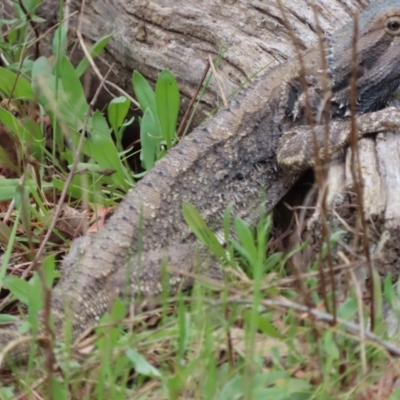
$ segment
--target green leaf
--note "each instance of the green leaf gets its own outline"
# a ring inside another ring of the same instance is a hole
[[[17,188],[19,184],[19,180],[17,179],[0,179],[0,201],[9,201],[13,199],[15,195],[16,191]],[[36,182],[32,180],[33,181],[29,181],[29,185],[32,187],[36,188]]]
[[[400,388],[396,389],[392,392],[391,393],[388,399],[389,400],[396,400],[400,399],[400,389],[398,389]]]
[[[124,303],[121,299],[117,299],[114,303],[111,311],[110,314],[111,321],[116,322],[122,321],[125,317],[127,313],[127,311]]]
[[[60,57],[66,54],[66,52],[68,44],[68,38],[67,31],[64,24],[60,24],[57,28],[54,33],[52,45],[52,49],[53,55],[54,55],[59,58]]]
[[[145,169],[148,171],[153,168],[158,156],[161,139],[162,139],[158,124],[154,118],[154,116],[150,108],[146,108],[140,126],[140,135],[142,150],[141,148],[140,158]]]
[[[119,186],[125,189],[129,189],[129,185],[126,183],[123,168],[123,166],[114,143],[111,138],[110,130],[106,121],[101,112],[96,111],[90,119],[90,123],[88,129],[91,134],[90,139],[92,156],[103,170],[113,170],[117,171],[111,176],[112,181]]]
[[[101,38],[90,48],[89,52],[92,59],[96,58],[103,50],[108,43],[110,39],[114,34],[115,33],[110,33],[112,34],[107,35],[102,38]],[[90,64],[86,56],[85,56],[78,65],[76,69],[76,73],[79,78],[81,77],[89,66]]]
[[[25,232],[28,238],[32,237],[31,236],[31,221],[30,204],[29,195],[30,191],[28,185],[19,184],[16,189],[15,195],[14,197],[16,206],[20,211],[21,221]]]
[[[180,104],[180,98],[178,86],[174,76],[167,70],[163,70],[156,83],[155,91],[155,95],[158,117],[166,144],[168,149],[170,149],[176,136],[176,127]]]
[[[247,256],[249,263],[253,263],[257,261],[257,250],[254,238],[252,233],[250,229],[247,225],[246,222],[239,218],[234,218],[234,225],[236,234],[242,246],[246,251]]]
[[[230,241],[230,233],[231,217],[233,208],[233,204],[231,203],[230,203],[224,212],[223,221],[224,238],[226,243],[229,243]]]
[[[9,243],[11,235],[11,229],[8,225],[1,221],[0,222],[0,243],[6,245]]]
[[[130,100],[123,96],[115,98],[109,103],[108,110],[108,119],[115,133],[117,133],[119,129],[123,124],[129,110],[130,104],[131,104]]]
[[[278,252],[268,255],[268,256],[265,263],[265,272],[270,272],[277,271],[277,267],[282,263],[283,258],[283,254],[279,252]]]
[[[10,98],[10,97],[18,99],[34,100],[34,95],[30,83],[19,75],[19,76],[14,72],[7,70],[6,68],[0,67],[0,92],[4,98]]]
[[[56,270],[55,258],[55,254],[52,254],[48,256],[43,260],[41,267],[43,271],[46,286],[50,289],[53,285],[54,279],[56,278],[58,274]]]
[[[330,331],[326,331],[328,332],[325,332],[323,337],[324,339],[324,348],[327,353],[333,360],[337,360],[340,358],[340,354],[334,339],[333,333]]]
[[[15,388],[12,386],[4,386],[0,388],[0,398],[4,400],[13,400],[17,397],[15,392]]]
[[[372,279],[374,295],[374,301],[375,319],[374,323],[375,327],[375,333],[384,334],[384,330],[387,329],[382,327],[383,315],[383,299],[381,287],[381,283],[380,276],[376,269],[374,267],[372,270]]]
[[[222,388],[218,397],[216,398],[219,400],[238,400],[242,398],[243,398],[243,387],[242,376],[238,373],[236,373]]]
[[[155,96],[154,92],[149,84],[143,76],[138,72],[134,70],[132,79],[133,87],[138,101],[144,113],[146,109],[150,109],[154,117],[157,117],[157,110]]]
[[[282,338],[282,335],[280,333],[270,320],[266,318],[261,315],[257,315],[257,329],[261,331],[266,335],[270,337],[277,338]],[[244,316],[245,321],[249,324],[251,324],[251,321],[253,317],[253,315],[252,311],[245,311]]]
[[[33,79],[36,76],[41,75],[50,76],[53,74],[52,71],[53,68],[51,63],[50,62],[46,57],[42,56],[41,56],[33,63],[32,70],[32,84],[34,84]]]
[[[0,120],[3,125],[11,132],[21,139],[25,137],[28,133],[26,132],[24,127],[19,119],[15,117],[12,113],[5,109],[0,107]]]
[[[79,119],[84,120],[84,117],[88,110],[89,106],[86,99],[82,85],[78,76],[74,68],[69,60],[64,56],[62,56],[59,66],[59,72],[65,93],[67,97],[65,100],[67,101],[79,116]]]
[[[51,66],[46,58],[42,57],[35,61],[32,71],[32,87],[37,97],[39,103],[44,107],[48,114],[52,116],[54,115],[59,121],[63,122],[71,129],[78,131],[82,128],[83,124],[82,111],[77,112],[74,106],[69,102],[70,94],[65,91],[62,80],[52,75],[50,70]],[[65,83],[68,87],[68,82]]]
[[[34,61],[27,58],[23,60],[22,65],[19,63],[13,63],[8,66],[8,70],[15,72],[21,72],[25,75],[30,75],[33,65]]]
[[[136,372],[142,375],[152,377],[161,377],[161,375],[159,371],[149,363],[147,361],[144,357],[132,349],[127,349],[126,354],[127,358],[131,361],[134,366]]]
[[[23,279],[13,276],[6,276],[3,281],[6,286],[10,291],[18,300],[27,305],[29,304],[30,286],[28,282]]]
[[[183,216],[187,224],[191,229],[200,241],[204,244],[219,258],[225,258],[225,250],[219,242],[215,235],[207,226],[204,220],[201,215],[194,206],[187,202],[183,202],[182,206],[182,210]]]
[[[14,323],[14,322],[19,321],[19,318],[15,316],[7,314],[0,314],[0,324]]]
[[[24,131],[28,135],[24,135],[23,139],[25,143],[28,148],[30,153],[37,161],[42,162],[44,153],[45,143],[45,138],[42,130],[38,123],[29,117],[25,117],[23,121]]]
[[[389,304],[394,305],[396,300],[396,296],[393,285],[392,279],[392,275],[390,274],[388,274],[385,279],[384,282],[384,291],[383,289],[384,296],[386,300]]]
[[[32,16],[36,10],[36,9],[38,6],[42,1],[43,0],[23,0],[23,3],[25,8],[28,13],[32,13]]]
[[[101,184],[97,185],[92,183],[92,175],[87,173],[83,176],[79,175],[74,176],[70,186],[69,186],[67,191],[68,195],[75,199],[81,200],[85,192],[85,196],[88,196],[88,201],[94,203],[98,204],[102,204],[105,206],[113,205],[115,204],[111,199],[101,196]],[[58,179],[54,176],[52,178],[52,184],[56,190],[62,191],[65,185],[65,181]],[[89,182],[88,189],[83,189],[87,186],[82,182]]]
[[[358,304],[357,300],[353,297],[349,298],[340,305],[337,314],[339,317],[345,320],[350,320],[355,315],[358,310]]]
[[[17,167],[11,160],[8,153],[0,146],[0,165],[2,166],[6,166],[12,169],[13,171],[18,172],[18,168]],[[1,197],[1,193],[0,195]]]
[[[68,400],[70,396],[68,392],[68,386],[65,385],[65,382],[61,382],[55,375],[52,375],[51,378],[52,383],[51,381],[52,394],[51,398],[53,398],[59,400]]]

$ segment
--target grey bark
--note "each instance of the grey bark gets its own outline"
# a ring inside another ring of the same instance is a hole
[[[183,109],[194,94],[210,55],[215,62],[219,55],[223,55],[218,71],[226,97],[248,79],[263,68],[274,65],[293,56],[294,48],[275,0],[97,0],[87,1],[82,7],[82,0],[71,0],[71,10],[81,10],[81,32],[90,45],[104,35],[115,32],[102,59],[104,63],[102,72],[114,63],[111,79],[121,87],[131,93],[132,89],[131,81],[132,71],[137,70],[154,83],[161,71],[166,68],[170,70],[177,78],[182,97]],[[313,11],[311,5],[314,0],[283,0],[287,15],[293,29],[299,39],[300,46],[303,50],[315,44],[317,30]],[[343,20],[349,20],[352,13],[368,4],[369,0],[318,0],[319,24],[326,33],[343,24]],[[216,81],[213,77],[201,102],[197,123],[202,115],[216,106],[221,100],[220,91]],[[54,22],[54,1],[47,0],[42,7],[42,15]],[[76,24],[71,19],[71,27]]]
[[[395,281],[399,278],[400,228],[400,130],[399,132],[380,134],[375,137],[366,138],[359,141],[358,146],[361,180],[356,176],[355,182],[351,167],[353,161],[350,148],[346,153],[329,171],[326,183],[327,197],[326,201],[327,219],[326,225],[331,235],[339,231],[344,231],[333,251],[333,265],[359,265],[357,272],[362,281],[370,277],[366,262],[365,245],[369,251],[371,264],[380,274],[383,279],[390,273]],[[294,267],[303,269],[316,259],[321,243],[325,240],[322,235],[322,228],[323,220],[321,216],[323,212],[319,203],[310,219],[304,218],[304,225],[300,227],[301,235],[296,235],[291,247],[297,246],[299,242],[306,239],[310,242],[309,248],[295,256],[294,260]],[[358,196],[356,188],[357,183],[362,189],[362,201]],[[365,225],[361,223],[360,209],[364,215]]]

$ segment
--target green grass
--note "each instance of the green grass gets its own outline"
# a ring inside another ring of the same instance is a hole
[[[126,302],[118,301],[111,312],[104,316],[94,334],[74,345],[54,341],[54,350],[57,355],[57,368],[50,375],[44,364],[44,358],[33,355],[28,366],[1,373],[0,399],[111,399],[298,399],[400,399],[400,392],[391,382],[400,375],[399,361],[390,355],[384,343],[364,339],[343,323],[329,324],[318,289],[318,264],[310,266],[303,278],[304,292],[294,285],[295,279],[287,275],[287,257],[271,246],[271,218],[264,215],[256,229],[251,229],[241,219],[232,219],[228,208],[222,221],[227,246],[223,247],[191,204],[184,204],[183,214],[191,229],[219,260],[224,269],[224,283],[199,276],[192,290],[171,299],[165,293],[150,310],[134,314]],[[96,224],[75,213],[82,207],[92,216],[102,215],[105,207],[115,206],[142,175],[178,141],[176,133],[180,99],[176,80],[168,70],[161,73],[154,90],[138,72],[133,73],[132,84],[143,114],[140,120],[140,151],[141,171],[131,171],[127,162],[133,151],[122,147],[122,137],[127,126],[134,121],[128,117],[133,100],[122,96],[114,99],[105,110],[91,111],[80,81],[90,63],[85,57],[75,68],[68,59],[66,32],[61,28],[56,30],[52,38],[53,57],[33,59],[29,50],[36,46],[29,19],[40,23],[33,13],[39,1],[26,1],[29,17],[15,4],[17,18],[11,21],[1,20],[7,34],[0,41],[0,50],[7,65],[0,68],[0,123],[14,151],[0,146],[0,170],[5,179],[0,179],[0,248],[4,249],[0,273],[0,283],[10,291],[10,295],[1,299],[1,324],[23,318],[24,328],[38,329],[37,316],[43,305],[43,279],[49,288],[60,274],[57,269],[61,254],[68,250],[75,228],[50,225],[55,212],[72,212],[79,222],[96,230]],[[360,308],[360,296],[352,289],[347,298],[335,305],[330,295],[328,299],[341,321],[353,321]],[[393,307],[400,297],[388,278],[376,298],[385,298]],[[37,256],[37,250],[43,243],[42,277],[26,268]],[[99,40],[89,51],[94,59],[108,43],[110,35]],[[306,302],[305,292],[313,313],[300,309]],[[383,319],[377,332],[386,340]],[[338,238],[332,236],[329,248],[333,248]],[[361,306],[365,325],[367,321],[365,307]],[[12,261],[18,268],[10,268],[6,277],[7,268]],[[381,310],[382,304],[377,300],[376,309]],[[53,232],[45,241],[43,234]]]

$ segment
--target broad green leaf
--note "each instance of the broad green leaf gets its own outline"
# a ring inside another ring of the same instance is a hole
[[[78,114],[69,102],[69,97],[64,89],[61,79],[57,80],[55,76],[42,75],[38,74],[32,79],[32,84],[38,97],[38,101],[46,110],[49,115],[54,115],[61,122],[65,124],[70,129],[78,131],[83,127],[83,118],[81,117],[81,113]]]
[[[10,71],[6,68],[0,67],[0,92],[4,98],[9,98],[12,94],[12,98],[25,99],[30,100],[34,100],[34,95],[30,83],[23,78],[19,74],[19,76],[14,72]]]
[[[11,229],[8,225],[1,221],[0,222],[0,243],[6,245],[9,243],[11,235]]]
[[[153,114],[150,108],[146,108],[140,126],[140,135],[142,150],[141,148],[140,158],[145,169],[148,171],[152,169],[158,156],[160,146],[160,142],[162,138],[159,130],[159,126],[155,119]]]
[[[5,386],[0,388],[0,398],[4,400],[15,400],[16,396],[15,389],[13,386]]]
[[[129,110],[130,104],[131,104],[130,100],[123,96],[115,98],[109,103],[108,110],[108,119],[115,133],[117,133],[119,129],[123,124]]]
[[[32,85],[34,85],[34,77],[38,75],[41,75],[50,76],[53,74],[52,71],[53,68],[51,63],[50,62],[46,57],[42,56],[35,61],[34,62],[32,68]]]
[[[384,281],[384,291],[383,289],[384,296],[386,300],[389,304],[394,305],[396,300],[396,295],[394,290],[393,283],[392,279],[393,279],[391,274],[387,275]]]
[[[16,172],[18,172],[18,168],[17,167],[11,160],[8,153],[0,146],[0,166],[6,166]]]
[[[101,197],[101,185],[93,186],[91,173],[87,173],[83,176],[79,175],[74,176],[73,180],[69,186],[67,192],[69,196],[75,199],[82,200],[83,196],[87,196],[89,202],[97,204],[102,204],[105,206],[107,206],[114,203],[105,197]],[[62,191],[65,185],[65,181],[58,179],[53,175],[52,182],[53,185],[57,190]],[[88,182],[88,189],[86,189],[86,185],[81,182]]]
[[[52,45],[52,49],[53,55],[59,58],[64,55],[66,54],[66,52],[68,44],[68,38],[67,31],[64,25],[65,24],[60,24],[54,33]]]
[[[126,182],[122,164],[115,145],[111,138],[110,130],[104,117],[99,111],[96,111],[91,118],[90,140],[92,156],[103,170],[113,170],[117,171],[111,177],[114,183],[125,189],[129,189],[129,186]]]
[[[200,241],[204,244],[219,258],[225,258],[225,250],[219,242],[215,235],[207,226],[204,220],[201,215],[195,207],[189,203],[183,202],[182,206],[182,210],[183,216],[187,224],[191,229]]]
[[[161,377],[161,376],[160,372],[147,361],[143,356],[132,349],[128,349],[127,348],[126,353],[127,358],[131,361],[134,366],[136,372],[142,375],[152,377]]]
[[[32,13],[33,15],[38,6],[42,1],[43,0],[23,0],[23,3],[25,8],[28,13]]]
[[[0,179],[0,201],[9,201],[13,199],[18,183],[19,185],[19,180],[17,179]]]
[[[40,276],[39,276],[38,272],[35,272],[29,282],[28,301],[28,320],[33,332],[36,332],[39,326],[37,318],[39,312],[43,307],[43,288]]]
[[[324,348],[331,358],[335,360],[339,359],[340,355],[339,351],[336,345],[333,335],[331,331],[326,331],[323,336],[324,340]]]
[[[55,254],[51,254],[44,259],[41,266],[42,269],[44,274],[45,282],[45,283],[49,289],[53,286],[54,279],[59,275],[57,271],[56,270],[55,258]]]
[[[0,120],[3,125],[11,132],[15,134],[18,137],[22,139],[27,135],[27,132],[25,132],[25,129],[20,120],[13,115],[12,113],[5,109],[0,107]]]
[[[283,254],[279,252],[278,252],[268,255],[268,256],[265,263],[265,271],[268,272],[277,271],[277,266],[283,262]]]
[[[0,201],[9,201],[13,199],[15,195],[17,187],[18,187],[19,183],[19,179],[0,179]],[[36,182],[32,180],[28,181],[26,185],[28,187],[28,182],[31,187],[37,188],[36,187]]]
[[[127,311],[124,303],[121,299],[117,299],[113,305],[112,309],[110,313],[110,317],[112,321],[117,322],[123,320],[127,313]]]
[[[11,323],[15,322],[19,320],[19,318],[15,316],[7,314],[0,314],[0,324]]]
[[[154,117],[157,117],[157,110],[155,96],[154,91],[144,77],[138,72],[134,70],[132,79],[133,87],[138,101],[140,105],[143,112],[145,112],[148,107],[152,113]]]
[[[111,131],[107,122],[107,121],[101,112],[97,110],[89,119],[87,128],[90,133],[90,138],[93,134],[98,135],[100,135],[108,139],[112,142],[112,138]]]
[[[339,317],[345,320],[350,320],[350,318],[354,317],[354,316],[358,310],[358,304],[357,300],[353,297],[349,298],[340,305],[337,314]]]
[[[23,303],[27,305],[29,304],[29,300],[30,288],[31,290],[29,283],[23,279],[13,276],[8,276],[4,277],[3,281],[6,286],[15,297]]]
[[[115,33],[110,33],[112,34],[107,35],[100,39],[90,48],[89,52],[91,56],[93,59],[98,56],[108,43],[110,39],[114,34]],[[77,67],[76,69],[76,73],[79,78],[81,77],[89,66],[90,64],[86,56],[85,56],[81,61]]]
[[[71,397],[68,390],[68,386],[65,385],[65,382],[60,380],[56,375],[52,375],[51,378],[51,382],[52,394],[51,398],[53,398],[59,400],[67,400]]]
[[[237,373],[233,375],[233,376],[222,388],[218,397],[216,398],[219,400],[238,400],[243,398],[243,385],[242,378],[241,374]]]
[[[234,225],[236,234],[242,246],[246,251],[249,262],[255,262],[257,259],[257,249],[255,244],[253,235],[250,229],[247,225],[243,220],[239,218],[234,218]]]
[[[167,144],[167,148],[170,149],[176,136],[176,128],[180,104],[180,97],[177,83],[173,75],[167,70],[163,70],[156,83],[155,92],[155,98],[156,102],[158,119],[159,119],[164,138]]]
[[[391,392],[391,393],[388,399],[389,400],[396,400],[400,399],[400,388],[398,388]]]
[[[59,66],[59,72],[63,87],[67,97],[66,101],[67,101],[79,116],[79,119],[84,120],[84,117],[89,108],[84,92],[82,85],[78,76],[74,68],[69,60],[64,56],[62,56]]]
[[[11,255],[13,248],[14,242],[16,237],[17,229],[19,225],[20,220],[19,216],[19,212],[18,209],[15,218],[13,222],[9,240],[6,246],[6,249],[2,257],[1,263],[0,274],[0,287],[3,287],[4,279]],[[1,190],[1,186],[0,189],[0,193],[2,193]],[[0,178],[0,182],[2,181]]]
[[[45,143],[45,139],[43,131],[37,122],[28,117],[25,117],[23,122],[25,127],[24,133],[28,133],[23,138],[29,150],[29,152],[37,161],[42,162],[43,158]]]
[[[277,338],[282,338],[282,336],[275,326],[271,322],[271,321],[261,315],[257,315],[257,329],[264,333],[265,334],[270,337]],[[250,311],[245,311],[244,316],[245,321],[249,324],[253,316],[251,311]]]
[[[18,62],[19,63],[13,63],[8,66],[8,70],[15,72],[21,72],[24,74],[28,74],[30,76],[34,61],[28,58],[27,58],[23,60],[22,65]]]

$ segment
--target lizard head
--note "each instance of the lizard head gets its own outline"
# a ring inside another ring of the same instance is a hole
[[[400,0],[383,0],[368,7],[361,15],[358,22],[357,45],[357,112],[360,114],[384,108],[400,84]],[[339,31],[327,41],[331,51],[327,58],[330,64],[329,68],[332,80],[332,108],[333,116],[342,117],[348,113],[348,106],[350,102],[350,82],[352,74],[353,47],[354,29],[353,24],[347,24],[349,26]]]

